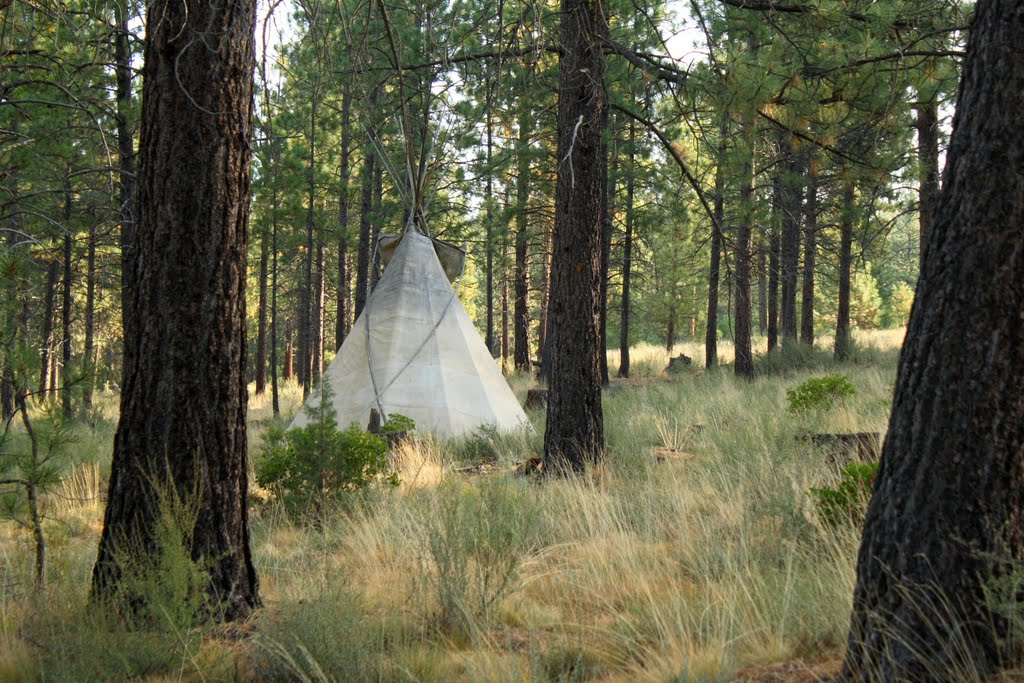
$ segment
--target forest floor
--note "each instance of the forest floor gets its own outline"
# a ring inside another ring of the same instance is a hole
[[[666,351],[646,345],[632,351],[633,379],[615,380],[603,399],[608,447],[605,464],[585,480],[543,482],[514,474],[514,464],[541,452],[544,411],[530,412],[537,433],[502,435],[486,430],[460,440],[412,439],[392,455],[402,483],[352,496],[316,519],[288,514],[268,490],[253,491],[252,536],[264,607],[246,624],[195,628],[189,598],[189,566],[168,566],[152,580],[150,593],[163,608],[147,628],[131,630],[87,604],[87,587],[102,520],[102,501],[116,416],[116,396],[106,395],[90,421],[75,425],[74,463],[47,501],[48,585],[41,596],[33,593],[31,536],[12,522],[0,522],[0,681],[59,680],[231,681],[235,680],[522,681],[810,681],[835,675],[844,649],[859,532],[855,518],[826,523],[812,489],[835,485],[842,475],[830,455],[800,436],[810,433],[885,432],[902,330],[861,334],[853,361],[834,365],[826,347],[761,362],[754,383],[734,379],[731,367],[704,370],[700,346],[677,346],[696,366],[666,377]],[[798,415],[788,411],[786,391],[813,377],[835,373],[847,375],[857,392],[830,408]],[[250,453],[258,461],[270,419],[268,401],[255,396],[250,407]],[[300,393],[288,385],[283,408],[286,415],[297,410]],[[519,374],[509,380],[521,400],[534,380]],[[491,466],[487,476],[468,476],[458,470],[481,462]]]

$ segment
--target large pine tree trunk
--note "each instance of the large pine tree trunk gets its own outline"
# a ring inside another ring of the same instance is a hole
[[[607,31],[607,20],[601,0],[562,0],[559,82],[556,209],[551,272],[551,300],[548,327],[549,360],[549,394],[544,453],[545,471],[554,474],[579,471],[601,459],[604,445],[601,387],[599,324],[601,280],[602,216],[606,158],[603,140],[606,100],[603,84],[605,66],[602,40]]]
[[[979,680],[1001,665],[1019,666],[1020,567],[1024,561],[1024,314],[1024,175],[1024,136],[1019,115],[1024,109],[1024,3],[1014,0],[980,0],[976,6],[947,159],[945,179],[901,356],[890,423],[859,552],[850,635],[843,676],[855,680],[952,680],[967,669]]]
[[[817,179],[813,158],[809,167],[807,193],[805,207],[804,246],[804,256],[802,280],[801,319],[800,342],[806,345],[814,346],[814,282],[816,262],[817,209]]]
[[[249,547],[247,493],[245,291],[253,82],[255,2],[183,3],[154,0],[149,4],[146,32],[138,199],[133,280],[138,288],[125,315],[137,321],[126,338],[120,421],[116,432],[106,515],[93,577],[93,596],[137,605],[148,597],[125,580],[125,560],[141,567],[157,551],[162,491],[194,505],[194,517],[180,519],[192,557],[207,575],[211,617],[233,619],[246,616],[257,603],[257,581]]]

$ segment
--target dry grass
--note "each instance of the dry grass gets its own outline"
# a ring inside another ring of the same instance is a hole
[[[821,453],[793,437],[807,426],[785,412],[785,389],[814,374],[806,371],[751,382],[736,381],[729,370],[696,370],[674,377],[620,384],[606,395],[607,462],[598,475],[582,480],[538,482],[503,472],[479,478],[452,473],[455,444],[424,438],[403,443],[392,455],[402,485],[354,500],[316,527],[300,526],[272,503],[262,503],[253,513],[254,551],[266,607],[255,621],[255,637],[236,644],[207,633],[201,659],[179,660],[179,678],[217,680],[264,675],[296,680],[471,681],[570,680],[646,681],[693,680],[803,680],[768,676],[792,671],[825,671],[841,653],[847,626],[858,530],[826,528],[818,521],[808,489],[836,480]],[[84,593],[98,533],[99,470],[75,471],[53,505],[51,596]],[[32,599],[25,589],[31,554],[25,535],[4,525],[0,569],[0,681],[20,680],[45,638],[24,624]],[[843,366],[859,393],[814,426],[829,431],[885,431],[898,334],[859,335],[858,344],[887,353],[884,364]],[[664,349],[644,344],[631,353],[636,375],[658,377],[669,359]],[[262,430],[270,421],[269,397],[251,400],[253,455],[257,457]],[[283,406],[294,412],[302,396],[292,384],[282,392]],[[655,461],[653,448],[682,450],[693,457]],[[519,374],[510,382],[521,399],[532,379]],[[701,347],[680,344],[674,349],[702,362]],[[173,678],[174,666],[143,679]],[[56,533],[58,519],[71,531]]]

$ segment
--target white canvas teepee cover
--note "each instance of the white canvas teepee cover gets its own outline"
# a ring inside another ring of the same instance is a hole
[[[384,414],[398,413],[413,419],[417,430],[449,437],[469,433],[486,424],[506,431],[530,425],[526,416],[453,289],[439,261],[431,239],[413,229],[406,231],[365,307],[323,377],[330,382],[339,428],[347,428],[352,422],[365,429],[372,408],[383,409]],[[304,426],[310,419],[304,406],[292,423],[293,427]],[[316,391],[307,401],[307,406],[320,403]]]

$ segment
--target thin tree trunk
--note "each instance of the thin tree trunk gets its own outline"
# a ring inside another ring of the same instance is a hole
[[[799,184],[797,178],[800,172],[800,165],[789,141],[789,132],[782,134],[782,159],[778,171],[783,174],[781,180],[782,199],[781,204],[781,252],[780,256],[781,314],[783,344],[791,344],[797,342],[796,297],[799,267],[800,227],[800,211],[801,201]]]
[[[551,308],[551,267],[553,252],[553,227],[549,224],[545,225],[542,279],[542,285],[539,308],[538,343],[537,353],[540,365],[538,375],[538,380],[547,381],[550,366],[548,340],[548,331]]]
[[[626,186],[625,229],[623,250],[621,307],[620,316],[620,365],[618,371],[618,377],[629,377],[630,367],[630,341],[629,337],[631,292],[631,277],[633,242],[634,203],[635,193],[635,144],[636,140],[635,131],[635,121],[631,120],[629,127],[629,142],[627,179]]]
[[[351,141],[350,127],[351,111],[351,87],[347,84],[343,87],[342,102],[342,128],[339,171],[338,210],[338,272],[336,305],[337,315],[335,331],[335,349],[340,348],[348,331],[348,311],[347,307],[348,289],[348,274],[346,266],[348,247],[348,201],[349,179],[349,153]]]
[[[115,64],[115,89],[119,195],[119,218],[121,237],[122,328],[125,337],[131,335],[134,321],[125,313],[132,308],[135,285],[135,244],[134,233],[135,155],[132,131],[129,123],[132,107],[132,73],[128,5],[128,0],[123,0],[114,3],[117,27],[114,32]]]
[[[734,303],[735,309],[734,332],[735,358],[734,372],[737,376],[752,379],[754,375],[751,341],[751,239],[753,216],[753,127],[752,114],[748,114],[743,126],[742,134],[744,159],[741,173],[739,207],[741,213],[738,223],[734,254],[735,261],[734,276]]]
[[[772,200],[772,206],[773,216],[770,224],[768,282],[767,323],[767,349],[770,354],[778,349],[779,297],[780,269],[780,240],[779,236],[783,206],[781,182],[777,174],[773,177]]]
[[[317,242],[315,220],[315,167],[316,145],[316,116],[318,108],[318,94],[314,88],[311,101],[308,138],[309,152],[307,171],[307,200],[305,244],[303,259],[303,271],[299,294],[298,326],[297,377],[303,391],[303,399],[307,398],[311,390],[313,375],[315,333],[314,332],[314,261]]]
[[[766,234],[765,229],[761,229],[759,237],[759,243],[757,249],[757,277],[758,299],[758,330],[760,335],[766,335],[767,329],[767,263]]]
[[[705,344],[705,367],[715,367],[718,363],[717,343],[718,337],[718,317],[721,259],[723,239],[721,227],[724,223],[724,198],[726,170],[726,143],[729,133],[729,120],[727,111],[722,111],[719,130],[719,143],[715,183],[715,187],[710,262],[708,286],[708,299]]]
[[[277,177],[275,172],[274,181],[273,214],[272,220],[271,247],[272,252],[271,273],[270,348],[270,365],[272,404],[273,415],[277,417],[280,413],[278,370],[278,327],[279,323],[278,314],[278,233],[277,212],[279,201],[279,196],[276,184]]]
[[[60,264],[55,260],[50,260],[47,266],[47,279],[44,300],[42,328],[41,363],[41,370],[38,394],[45,399],[52,390],[51,381],[55,310],[54,310],[56,290],[59,278]]]
[[[509,287],[507,267],[503,267],[502,271],[501,314],[501,347],[502,369],[505,370],[508,365],[509,359],[511,355],[510,342],[510,321],[509,298]],[[503,240],[502,251],[502,264],[507,263],[507,240]],[[506,205],[506,213],[508,208]]]
[[[311,382],[319,378],[323,370],[325,292],[324,246],[322,240],[317,240],[312,303],[311,312]]]
[[[286,329],[286,339],[284,364],[282,372],[283,379],[286,381],[293,379],[295,374],[294,367],[294,351],[293,336],[291,330]]]
[[[863,681],[996,680],[999,667],[1019,667],[1020,568],[1024,562],[1024,333],[1024,207],[1020,163],[1024,156],[1020,112],[1024,110],[1024,4],[1011,0],[980,0],[975,6],[942,189],[900,359],[889,426],[866,518],[858,560],[848,647],[841,679]]]
[[[495,349],[493,298],[494,294],[493,275],[493,251],[494,247],[493,212],[493,175],[492,162],[493,140],[493,128],[491,114],[492,80],[489,76],[487,80],[485,106],[485,156],[486,172],[484,203],[486,273],[485,294],[486,315],[485,328],[485,343],[492,356],[496,356]]]
[[[46,567],[46,550],[42,519],[38,497],[38,486],[35,480],[31,477],[24,481],[29,517],[35,544],[35,591],[42,591],[45,585]],[[40,465],[39,439],[33,428],[31,420],[27,409],[24,391],[19,391],[16,400],[16,407],[22,417],[22,421],[29,439],[31,451],[31,461],[34,467]]]
[[[920,253],[920,260],[923,265],[925,250],[934,221],[940,194],[939,169],[939,147],[938,104],[937,99],[933,94],[930,98],[917,104],[915,124],[918,140]]]
[[[602,143],[607,106],[603,83],[605,67],[603,45],[607,32],[607,20],[601,0],[562,0],[559,82],[556,209],[551,272],[551,299],[548,335],[550,370],[544,454],[545,472],[554,475],[583,471],[587,465],[599,463],[604,449],[600,354],[604,343],[599,338],[601,275],[602,208],[606,184],[606,154]]]
[[[354,306],[354,315],[357,319],[361,314],[368,296],[369,288],[371,249],[373,196],[373,181],[375,162],[375,153],[373,145],[373,133],[372,127],[368,133],[368,141],[365,149],[361,181],[360,226],[357,259],[356,288]]]
[[[382,273],[380,255],[376,249],[384,222],[383,207],[383,164],[376,164],[374,170],[373,203],[372,216],[373,214],[371,238],[370,293],[375,289]]]
[[[70,230],[71,209],[72,203],[70,185],[65,185],[65,231],[63,239],[61,310],[61,363],[62,369],[59,375],[59,385],[62,409],[65,416],[69,417],[73,415],[70,386],[73,380],[71,376],[72,346],[72,284],[73,270],[72,266],[73,250],[73,236]]]
[[[666,350],[668,354],[672,354],[676,342],[675,325],[675,306],[670,307],[666,332]]]
[[[134,609],[150,597],[130,580],[130,571],[145,565],[160,548],[161,524],[167,521],[166,505],[180,505],[191,515],[177,520],[190,556],[204,574],[208,618],[232,620],[247,617],[258,603],[256,576],[249,545],[247,485],[246,398],[245,293],[253,87],[255,3],[188,4],[155,0],[149,3],[144,66],[137,230],[137,293],[125,315],[137,321],[126,338],[120,419],[115,439],[107,506],[92,585],[94,597]]]
[[[807,193],[805,207],[804,252],[801,311],[801,343],[810,346],[814,345],[814,305],[815,297],[814,284],[816,260],[817,214],[817,175],[815,167],[815,161],[812,157],[809,166]]]
[[[16,408],[15,399],[15,379],[10,359],[4,354],[0,379],[0,415],[5,424],[14,417]],[[19,294],[15,300],[15,308],[20,310],[17,315],[12,314],[12,318],[18,321],[12,335],[12,340],[15,345],[24,337],[26,307],[23,295]],[[8,219],[8,231],[5,238],[6,246],[11,249],[16,245],[16,239],[20,231],[19,219],[16,212],[10,212]],[[18,187],[18,176],[17,169],[10,169],[8,179],[9,190],[12,201],[17,201],[19,192]],[[17,128],[15,119],[13,128]]]
[[[527,233],[528,229],[528,208],[530,197],[530,167],[529,144],[531,128],[531,122],[528,109],[521,105],[518,126],[516,197],[517,207],[516,221],[515,254],[514,347],[514,366],[516,370],[524,370],[530,368],[529,331],[529,310],[528,306],[529,286],[528,247]]]
[[[612,227],[612,214],[616,191],[614,179],[614,174],[609,173],[609,168],[613,161],[608,143],[602,138],[605,162],[602,171],[603,175],[602,188],[603,188],[601,222],[601,247],[598,338],[599,342],[599,361],[602,386],[609,386],[610,381],[607,358],[607,309]],[[604,127],[608,127],[608,117],[606,111]]]
[[[854,214],[854,186],[850,179],[845,181],[842,199],[842,213],[840,223],[840,245],[838,301],[834,354],[836,360],[846,360],[850,352],[850,290],[852,251],[852,237]]]
[[[259,287],[257,340],[255,364],[255,394],[259,396],[264,394],[266,390],[267,340],[268,314],[268,297],[269,247],[265,228],[260,234],[260,250],[258,283]]]

